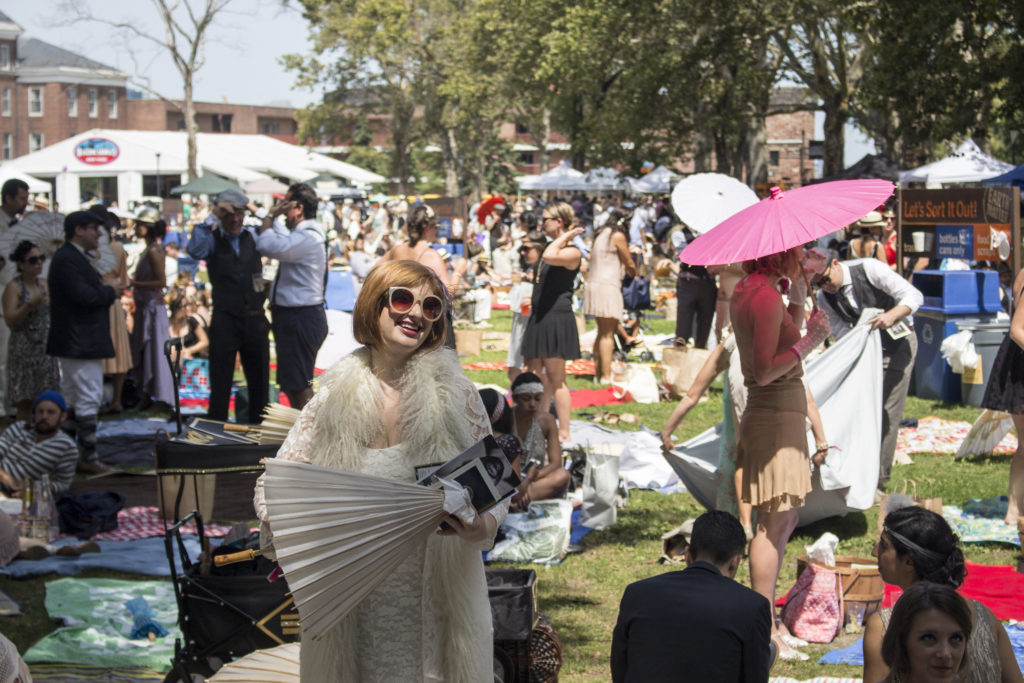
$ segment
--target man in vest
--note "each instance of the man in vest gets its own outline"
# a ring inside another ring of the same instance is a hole
[[[266,284],[262,276],[262,264],[252,230],[242,226],[249,200],[241,191],[227,190],[215,196],[213,210],[206,220],[196,225],[186,250],[193,258],[205,260],[212,288],[213,308],[210,329],[210,394],[209,419],[226,421],[236,354],[240,355],[248,391],[248,415],[235,417],[252,424],[259,423],[262,411],[268,401],[269,383],[269,324],[264,311]]]
[[[902,418],[917,349],[912,314],[923,304],[923,294],[880,260],[868,259],[840,262],[836,259],[829,260],[815,250],[807,250],[804,265],[813,285],[820,285],[818,296],[819,306],[828,313],[834,339],[839,339],[857,323],[864,308],[874,308],[883,311],[864,321],[880,332],[883,357],[883,400],[882,431],[878,490],[883,491],[889,479],[896,446],[899,424]]]
[[[328,326],[324,303],[327,261],[326,240],[315,219],[318,203],[317,195],[309,185],[296,183],[289,188],[284,200],[263,217],[256,244],[262,255],[279,260],[278,271],[270,293],[272,320],[277,360],[277,381],[292,407],[300,409],[313,397],[312,381],[316,356],[328,333]],[[274,219],[283,215],[284,225]]]

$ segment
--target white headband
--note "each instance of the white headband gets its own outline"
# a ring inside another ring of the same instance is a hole
[[[531,394],[542,393],[544,392],[543,384],[539,382],[527,382],[518,386],[513,389],[513,395],[517,395],[527,393]]]

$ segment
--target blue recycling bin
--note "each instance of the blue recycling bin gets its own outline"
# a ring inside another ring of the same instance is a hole
[[[980,324],[994,321],[997,313],[1002,310],[999,298],[998,274],[993,271],[972,270],[966,271],[953,271],[921,270],[913,274],[913,283],[922,293],[925,302],[914,315],[915,331],[919,343],[913,378],[916,397],[958,404],[961,400],[961,380],[941,355],[941,345],[944,339],[958,331],[957,324]]]

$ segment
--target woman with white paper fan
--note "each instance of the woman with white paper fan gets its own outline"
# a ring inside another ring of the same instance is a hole
[[[312,681],[425,681],[474,682],[492,679],[492,628],[481,551],[489,547],[508,506],[505,502],[465,523],[447,514],[442,517],[450,528],[432,533],[441,517],[428,521],[427,540],[406,535],[402,528],[417,523],[415,510],[402,510],[403,501],[386,498],[387,487],[412,489],[418,467],[442,463],[492,432],[475,386],[463,375],[454,351],[443,347],[447,294],[434,272],[414,261],[402,260],[378,264],[368,275],[353,310],[353,335],[365,346],[342,359],[320,378],[320,391],[304,408],[276,458],[371,475],[374,490],[366,490],[367,507],[393,508],[394,528],[384,527],[372,538],[353,546],[348,556],[365,554],[380,541],[382,557],[392,537],[412,546],[399,564],[382,561],[379,573],[393,572],[336,623],[320,631],[305,614],[283,551],[286,516],[272,496],[271,478],[280,470],[272,460],[257,485],[255,504],[266,534],[278,534],[277,552],[302,618],[301,679]],[[318,534],[317,515],[335,501],[310,492],[308,539]],[[325,525],[320,541],[326,554],[339,543]],[[323,573],[331,575],[325,559]]]
[[[7,352],[7,399],[16,406],[18,421],[26,421],[30,419],[33,400],[43,391],[60,388],[57,358],[46,355],[45,348],[50,321],[49,296],[42,272],[46,258],[34,243],[23,239],[8,257],[18,270],[18,277],[7,285],[2,294],[3,316],[11,331]]]

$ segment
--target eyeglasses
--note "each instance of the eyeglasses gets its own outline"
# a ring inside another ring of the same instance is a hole
[[[392,311],[401,314],[410,312],[415,304],[419,303],[424,317],[431,322],[438,320],[444,314],[444,301],[436,295],[428,295],[422,298],[417,298],[411,290],[405,287],[396,286],[387,289],[387,304]]]
[[[557,217],[547,216],[542,215],[542,221],[558,220],[558,218]]]
[[[26,258],[25,262],[32,265],[37,265],[46,262],[46,255],[41,256],[35,256]]]
[[[819,274],[814,275],[810,280],[811,286],[815,287],[819,287],[828,280],[828,275],[832,266],[831,260],[823,272]]]

